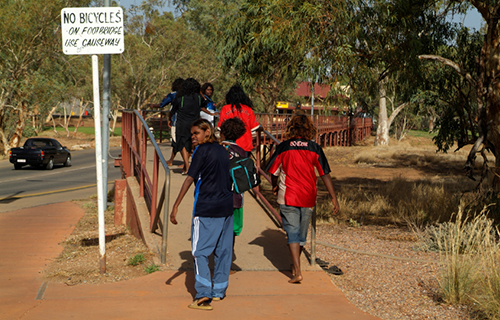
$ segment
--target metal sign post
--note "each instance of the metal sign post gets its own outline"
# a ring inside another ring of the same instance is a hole
[[[61,10],[61,24],[63,52],[69,55],[92,55],[93,92],[94,96],[94,111],[96,163],[98,202],[99,243],[100,269],[101,274],[106,272],[105,227],[104,213],[107,202],[106,192],[107,188],[107,155],[109,131],[105,125],[106,135],[101,135],[101,114],[99,88],[98,54],[118,54],[124,52],[123,15],[122,7],[93,7],[91,8],[65,8]],[[102,118],[108,117],[107,111]],[[103,121],[103,123],[109,126],[109,122]]]
[[[99,256],[100,274],[105,273],[106,269],[105,235],[104,210],[105,198],[103,187],[104,183],[102,175],[103,167],[101,136],[101,131],[100,104],[99,83],[98,60],[97,55],[92,55],[93,92],[94,96],[94,111],[95,138],[96,160],[97,188],[98,192],[98,213],[99,235]]]

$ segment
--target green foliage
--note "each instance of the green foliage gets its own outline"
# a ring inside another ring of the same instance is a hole
[[[62,100],[67,93],[67,84],[63,75],[67,73],[67,65],[61,51],[60,18],[60,10],[65,7],[87,7],[91,0],[79,0],[67,1],[53,0],[45,1],[27,0],[23,1],[5,0],[0,7],[0,14],[2,18],[0,22],[0,88],[0,142],[4,147],[10,143],[15,133],[21,135],[25,120],[29,114],[39,114],[43,117],[51,106]]]
[[[219,21],[217,39],[217,50],[218,56],[226,69],[235,69],[238,73],[238,80],[246,89],[253,89],[254,94],[261,100],[267,112],[274,112],[274,107],[281,92],[294,86],[298,77],[307,77],[314,70],[314,74],[318,73],[317,69],[327,69],[320,60],[322,52],[328,51],[330,56],[336,56],[343,48],[339,41],[340,37],[325,33],[335,25],[345,23],[349,20],[343,18],[351,11],[346,9],[346,2],[340,1],[322,2],[274,0],[259,0],[257,1],[243,1],[239,10]]]
[[[479,135],[477,94],[476,89],[453,69],[447,66],[430,62],[424,62],[423,66],[427,69],[425,84],[420,93],[426,106],[433,109],[434,114],[440,115],[436,122],[438,133],[434,140],[439,150],[446,152],[457,142],[459,147],[473,143]],[[480,53],[482,46],[482,35],[478,32],[470,33],[468,29],[462,28],[457,31],[456,41],[453,46],[443,45],[435,53],[456,63],[474,78],[478,76],[478,68],[476,58]]]
[[[154,263],[150,265],[145,267],[144,270],[146,273],[150,274],[160,270],[160,267]]]
[[[159,103],[171,89],[171,85],[175,78],[180,77],[184,78],[193,77],[202,83],[207,82],[212,82],[216,88],[214,98],[217,102],[222,96],[221,92],[227,87],[224,73],[215,59],[213,47],[203,35],[191,30],[185,19],[181,18],[175,19],[170,12],[160,13],[152,8],[142,6],[130,11],[125,14],[125,24],[126,32],[125,36],[126,50],[122,55],[116,55],[112,57],[112,73],[118,75],[112,83],[112,88],[114,104],[127,109],[138,109],[143,108],[150,103]]]
[[[129,258],[128,263],[128,265],[135,266],[136,266],[145,262],[146,260],[146,259],[143,254],[137,254]]]

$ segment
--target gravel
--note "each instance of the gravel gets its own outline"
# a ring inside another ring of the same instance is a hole
[[[334,284],[341,290],[350,302],[360,309],[370,314],[387,320],[404,319],[472,319],[471,311],[464,306],[452,306],[444,304],[440,298],[437,279],[440,271],[439,257],[437,253],[418,250],[419,243],[416,236],[409,232],[393,227],[365,226],[355,228],[346,226],[332,225],[318,225],[316,240],[336,246],[370,254],[355,253],[321,245],[316,245],[316,257],[328,263],[329,267],[336,266],[343,271],[343,275],[330,275]],[[409,261],[388,258],[383,255],[413,259]]]

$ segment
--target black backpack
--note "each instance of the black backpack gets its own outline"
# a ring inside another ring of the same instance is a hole
[[[233,157],[230,160],[230,174],[232,181],[232,191],[235,193],[240,194],[259,185],[261,181],[259,176],[254,162],[251,158],[247,157],[242,157],[236,150],[232,151],[228,147],[228,152],[232,154]]]

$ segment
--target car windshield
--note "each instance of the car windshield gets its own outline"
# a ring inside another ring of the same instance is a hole
[[[52,146],[52,144],[50,140],[48,140],[30,139],[26,141],[26,146],[33,147],[41,147]]]

